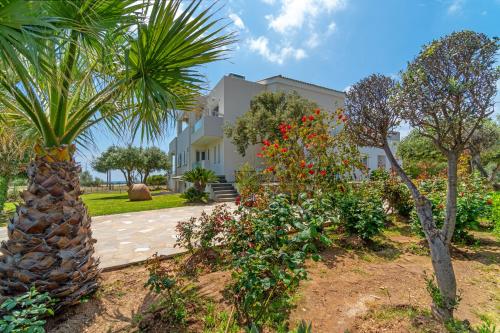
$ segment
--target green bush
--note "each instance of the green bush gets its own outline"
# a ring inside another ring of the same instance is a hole
[[[457,212],[455,229],[452,242],[468,242],[472,240],[472,236],[468,232],[469,229],[476,230],[479,226],[479,218],[487,214],[488,208],[488,197],[484,194],[484,189],[479,179],[473,178],[467,183],[463,182],[459,184],[457,201]],[[446,180],[440,179],[425,181],[420,185],[422,192],[428,197],[431,202],[434,220],[438,227],[442,227],[445,221],[446,209]],[[423,237],[424,235],[421,225],[415,210],[413,209],[410,215],[410,222],[413,231]]]
[[[495,192],[497,193],[493,193],[487,202],[491,208],[490,209],[490,216],[492,223],[493,221],[493,226],[494,230],[493,231],[496,236],[500,238],[500,192]]]
[[[307,275],[304,263],[309,256],[318,261],[316,244],[330,244],[330,240],[322,233],[325,223],[336,221],[330,200],[308,199],[302,194],[300,204],[291,204],[287,196],[280,194],[271,199],[266,209],[239,207],[238,213],[239,218],[228,221],[228,245],[231,250],[233,271],[232,276],[232,282],[230,286],[239,319],[249,327],[253,326],[260,329],[265,326],[283,329],[286,325],[287,312],[291,309],[293,292],[302,280],[306,279]]]
[[[178,237],[175,246],[178,246],[186,248],[192,253],[195,249],[206,250],[212,248],[224,242],[226,231],[225,229],[228,221],[234,218],[232,214],[228,209],[228,205],[217,205],[210,214],[209,214],[204,211],[199,218],[193,217],[186,221],[182,221],[178,223],[176,229]]]
[[[358,235],[362,240],[368,240],[379,234],[384,226],[387,217],[380,196],[373,190],[369,190],[364,183],[360,189],[352,189],[344,193],[339,193],[336,197],[335,202],[341,218],[341,226],[345,227],[346,231],[350,234]]]
[[[8,198],[7,199],[8,193],[8,179],[4,178],[5,177],[0,176],[0,212],[2,212],[4,207],[4,205]]]
[[[209,196],[209,194],[203,191],[201,191],[194,187],[189,187],[185,192],[181,194],[181,198],[183,198],[187,200],[187,202],[194,203],[203,202],[207,203]]]
[[[146,180],[146,185],[157,188],[161,186],[166,186],[167,184],[167,177],[163,175],[151,175],[153,176],[149,176]]]
[[[0,313],[2,316],[0,319],[0,332],[7,333],[19,333],[23,332],[41,333],[45,332],[44,327],[46,322],[43,318],[54,314],[52,307],[56,302],[46,293],[40,294],[33,286],[29,291],[19,296],[7,299],[0,307]]]

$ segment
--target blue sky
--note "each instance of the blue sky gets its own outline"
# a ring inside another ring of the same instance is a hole
[[[220,14],[231,24],[230,28],[238,34],[238,42],[230,53],[227,60],[201,68],[207,79],[209,87],[213,87],[222,76],[231,72],[241,74],[250,80],[257,80],[278,74],[340,90],[344,89],[372,72],[396,76],[419,51],[424,44],[454,31],[467,29],[485,33],[490,36],[500,36],[500,0],[308,0],[222,0]],[[96,137],[97,141],[96,147],[82,152],[78,158],[84,169],[89,169],[92,158],[113,143],[124,144],[102,130]],[[174,135],[173,131],[155,145],[168,151],[168,143]],[[113,179],[118,180],[122,178],[118,173],[113,173]]]

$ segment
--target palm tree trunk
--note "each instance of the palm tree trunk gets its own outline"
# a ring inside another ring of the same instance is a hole
[[[19,206],[8,227],[8,240],[2,243],[0,250],[4,255],[0,260],[0,291],[6,295],[14,295],[27,291],[33,284],[40,292],[49,292],[51,296],[58,299],[57,308],[78,303],[80,298],[96,290],[98,274],[98,260],[93,258],[95,241],[92,237],[90,217],[80,195],[79,175],[81,168],[75,162],[72,156],[73,147],[64,146],[45,150],[38,149],[37,154],[28,169],[29,186],[21,195],[24,203]]]

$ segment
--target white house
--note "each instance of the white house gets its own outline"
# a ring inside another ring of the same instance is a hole
[[[217,185],[212,189],[216,192],[214,198],[231,200],[236,193],[230,184],[235,181],[235,173],[243,163],[248,162],[252,165],[257,166],[256,147],[250,147],[245,157],[240,156],[235,146],[224,136],[223,127],[225,123],[234,123],[237,118],[248,111],[252,98],[263,91],[295,91],[301,96],[317,103],[321,108],[332,112],[344,106],[344,92],[296,80],[278,75],[255,82],[246,80],[244,76],[233,74],[229,74],[221,79],[209,94],[203,97],[203,109],[198,111],[184,113],[177,122],[177,136],[169,144],[169,152],[173,157],[173,168],[170,183],[172,189],[179,192],[185,191],[187,185],[180,179],[183,173],[197,166],[212,170],[229,184]],[[382,149],[367,147],[360,147],[360,151],[364,156],[364,161],[369,169],[384,168],[389,169],[389,163]],[[395,146],[399,140],[399,132],[389,138],[391,145]]]

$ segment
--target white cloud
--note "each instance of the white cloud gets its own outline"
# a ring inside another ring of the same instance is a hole
[[[228,16],[233,22],[236,27],[243,30],[244,28],[245,30],[245,25],[243,21],[238,15],[234,13],[230,13]]]
[[[333,33],[336,29],[336,23],[334,22],[332,22],[328,25],[327,30],[327,34],[329,34]]]
[[[274,5],[275,1],[276,0],[260,0],[266,4],[270,5]]]
[[[320,43],[320,41],[318,33],[314,32],[310,35],[310,36],[308,40],[306,41],[306,45],[310,48],[316,48]]]
[[[292,31],[296,29],[300,29],[306,21],[313,21],[320,14],[325,12],[330,13],[335,10],[343,8],[345,4],[344,0],[281,0],[281,7],[279,12],[276,16],[272,15],[267,15],[266,18],[269,22],[269,27],[277,32],[284,34]]]
[[[267,37],[263,36],[259,36],[258,38],[253,38],[249,39],[249,46],[250,50],[254,51],[261,55],[267,60],[271,62],[279,64],[283,64],[287,59],[292,58],[290,59],[300,60],[306,57],[307,55],[304,49],[300,48],[295,48],[289,45],[281,46],[277,47],[276,50],[272,50],[269,46],[269,41]]]
[[[448,14],[452,15],[457,14],[461,12],[465,3],[465,0],[452,0],[447,10]]]

